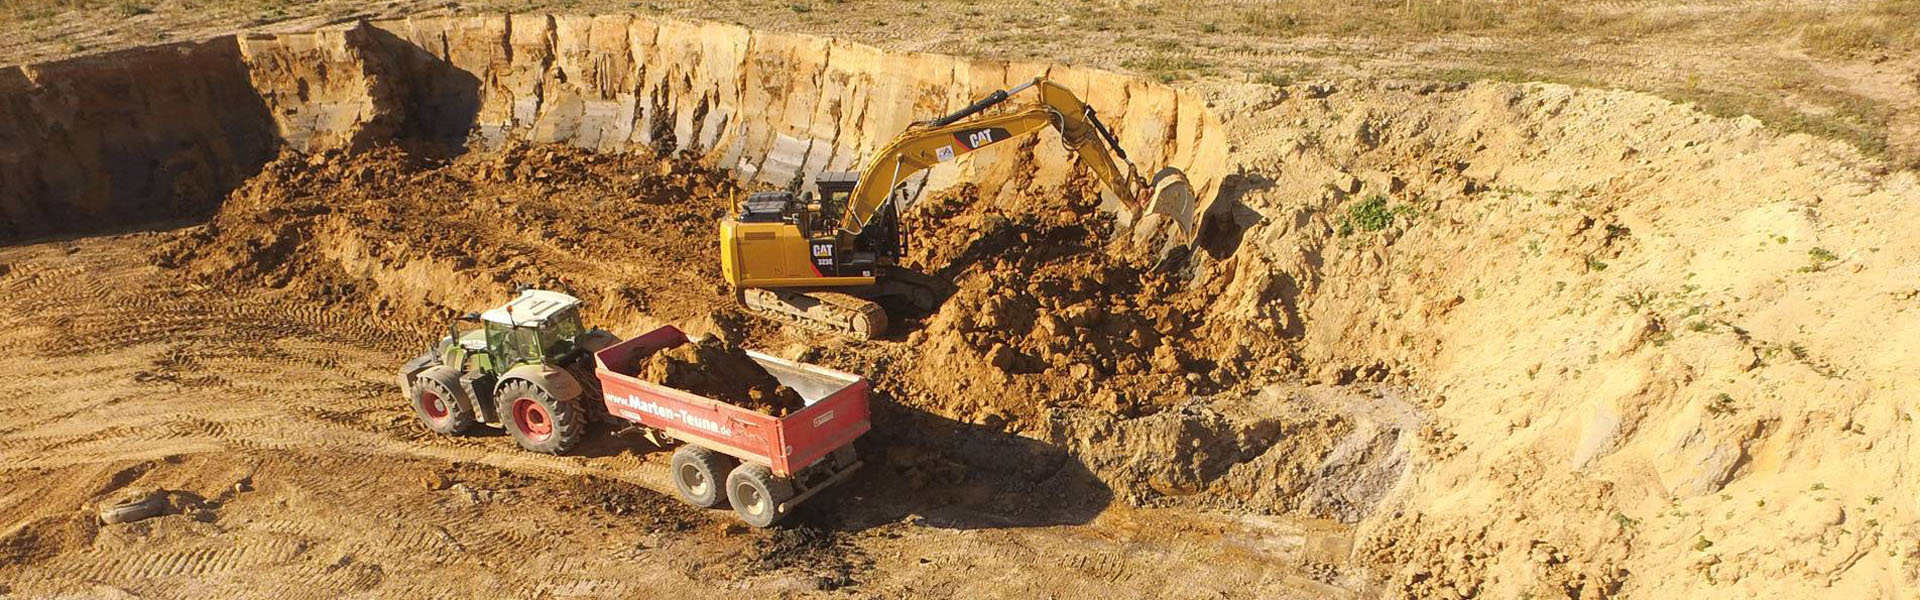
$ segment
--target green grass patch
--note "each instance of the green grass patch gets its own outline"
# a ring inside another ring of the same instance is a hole
[[[1374,194],[1361,201],[1349,205],[1345,214],[1341,217],[1338,227],[1339,235],[1346,236],[1358,232],[1377,232],[1387,228],[1403,217],[1410,219],[1416,214],[1412,207],[1404,204],[1391,204],[1386,195]]]

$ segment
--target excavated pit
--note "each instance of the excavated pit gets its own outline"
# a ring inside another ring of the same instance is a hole
[[[496,303],[515,282],[572,288],[589,302],[589,318],[624,334],[664,322],[867,375],[875,381],[885,465],[918,490],[965,486],[970,473],[1004,478],[1035,497],[1007,510],[1042,512],[1059,473],[1083,467],[1113,496],[1130,504],[1318,517],[1355,525],[1334,579],[1410,596],[1560,597],[1750,595],[1785,588],[1862,595],[1893,593],[1917,577],[1915,480],[1877,467],[1912,459],[1913,336],[1920,331],[1914,176],[1885,171],[1835,142],[1769,133],[1749,119],[1721,120],[1648,96],[1544,85],[1317,82],[1277,87],[1213,82],[1182,89],[1079,68],[899,53],[834,40],[640,17],[519,15],[378,21],[305,33],[229,37],[0,70],[0,237],[9,241],[206,221],[165,235],[149,258],[182,281],[231,289],[271,288],[426,337],[446,315]],[[782,330],[741,313],[718,278],[713,227],[733,195],[853,166],[909,123],[1042,73],[1087,96],[1143,169],[1182,168],[1213,217],[1190,261],[1170,270],[1131,246],[1051,134],[940,167],[915,184],[912,261],[959,291],[897,338],[861,345]],[[1063,450],[1071,459],[1032,460],[1007,448],[1005,439]]]

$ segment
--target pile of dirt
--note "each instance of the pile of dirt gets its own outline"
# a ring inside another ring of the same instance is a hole
[[[568,291],[585,300],[585,319],[616,331],[636,330],[662,321],[742,321],[731,316],[732,301],[719,274],[714,226],[739,188],[724,174],[683,159],[643,153],[594,153],[561,146],[513,145],[495,152],[472,152],[449,158],[393,146],[355,153],[285,154],[229,196],[211,223],[182,230],[154,251],[153,263],[180,269],[205,284],[267,286],[355,314],[408,323],[420,331],[438,331],[447,317],[497,305],[519,284]]]
[[[639,378],[775,416],[784,416],[805,407],[805,401],[794,388],[783,385],[760,365],[740,347],[716,337],[711,336],[653,353],[641,359],[637,370]]]
[[[1276,335],[1253,340],[1252,332],[1230,332],[1205,310],[1222,291],[1217,287],[1190,285],[1186,266],[1116,233],[1115,216],[1099,209],[1100,195],[1087,181],[1076,181],[1059,189],[987,199],[971,184],[938,193],[908,211],[904,221],[916,237],[907,264],[952,280],[957,290],[908,342],[922,351],[907,386],[947,417],[1026,430],[1044,424],[1057,408],[1098,408],[1120,417],[1146,416],[1196,397],[1236,388],[1271,367],[1292,365],[1289,352]],[[976,381],[1006,385],[1013,393],[984,395],[968,392]]]

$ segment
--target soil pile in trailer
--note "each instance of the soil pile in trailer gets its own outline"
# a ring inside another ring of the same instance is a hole
[[[675,347],[655,352],[640,360],[637,372],[639,378],[775,416],[784,416],[805,407],[805,401],[793,388],[783,385],[740,347],[715,337],[708,337]]]

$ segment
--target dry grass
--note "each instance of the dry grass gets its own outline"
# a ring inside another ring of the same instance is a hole
[[[1862,11],[1845,11],[1833,15],[1830,21],[1807,26],[1801,35],[1801,41],[1809,52],[1826,57],[1853,58],[1904,47],[1909,49],[1920,42],[1920,0],[1883,0]]]

